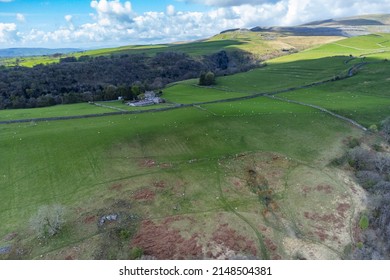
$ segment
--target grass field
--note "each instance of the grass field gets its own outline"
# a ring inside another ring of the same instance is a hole
[[[390,113],[390,95],[385,86],[388,84],[390,65],[387,61],[375,64],[367,65],[355,76],[349,79],[335,83],[314,88],[301,90],[280,95],[289,99],[300,101],[321,106],[342,115],[355,120],[368,127],[373,124],[379,125],[380,121],[384,120]]]
[[[271,151],[301,160],[311,162],[325,156],[329,146],[338,146],[344,136],[348,135],[352,128],[340,121],[335,121],[330,117],[302,107],[267,100],[276,111],[281,111],[274,114],[264,114],[264,107],[255,108],[248,102],[230,110],[231,116],[216,116],[206,111],[195,109],[183,109],[164,113],[140,115],[128,117],[124,116],[42,123],[34,125],[9,125],[1,127],[1,136],[2,158],[8,160],[1,162],[1,186],[2,192],[1,217],[7,220],[7,224],[1,228],[0,237],[15,231],[20,232],[31,216],[42,205],[57,203],[68,206],[73,222],[84,218],[85,212],[92,212],[112,200],[117,200],[121,197],[131,197],[131,193],[150,186],[152,182],[168,177],[167,181],[184,180],[186,187],[186,198],[175,203],[176,192],[162,194],[155,202],[145,205],[141,203],[137,212],[144,218],[162,219],[176,213],[172,205],[180,204],[180,215],[211,211],[216,208],[223,212],[223,206],[209,195],[214,192],[216,197],[219,191],[215,182],[220,178],[211,173],[209,177],[198,180],[202,173],[214,170],[219,173],[218,163],[220,159],[248,151]],[[57,240],[43,248],[36,248],[31,257],[51,250],[58,246],[57,242],[65,242],[64,246],[84,238],[91,232],[77,232],[79,229],[69,229],[69,236],[64,241]],[[154,166],[146,168],[141,165],[144,160],[167,164],[170,168],[164,169]],[[225,109],[226,105],[208,105],[208,110],[218,112]],[[123,185],[123,192],[109,191],[116,185]],[[233,206],[246,204],[243,197],[241,201],[232,202]],[[78,206],[83,209],[82,213],[77,213]],[[206,193],[202,186],[210,186]],[[308,145],[302,146],[302,140]],[[306,129],[301,131],[303,125]]]
[[[244,96],[247,94],[241,92],[223,91],[217,89],[213,89],[205,87],[198,87],[197,84],[198,81],[194,80],[190,80],[189,82],[176,84],[164,90],[164,97],[170,102],[181,104],[186,104],[203,102],[207,102]]]
[[[342,63],[346,60],[346,57],[333,57],[329,58],[323,58],[314,60],[298,61],[279,63],[272,61],[266,67],[235,75],[231,77],[224,77],[219,79],[217,86],[221,88],[227,88],[231,90],[243,91],[248,93],[271,92],[276,90],[285,89],[292,87],[300,86],[332,78],[340,74],[345,73],[345,70],[349,68]]]
[[[61,105],[41,108],[27,109],[3,110],[0,111],[0,121],[23,119],[44,118],[70,116],[80,115],[97,114],[117,111],[112,109],[107,108],[99,107],[85,103],[79,103],[81,104]]]
[[[363,132],[347,122],[319,110],[262,96],[245,100],[217,102],[226,99],[302,86],[332,78],[341,73],[346,74],[352,65],[362,60],[349,58],[350,47],[337,46],[337,56],[333,56],[335,44],[268,61],[268,66],[245,73],[218,78],[215,88],[197,87],[195,79],[177,83],[163,90],[163,97],[173,103],[188,104],[206,102],[212,103],[160,112],[69,120],[0,125],[0,220],[5,221],[0,228],[0,248],[12,245],[11,255],[0,258],[55,259],[131,259],[131,248],[144,250],[142,254],[162,259],[191,258],[229,258],[244,256],[272,259],[340,259],[346,256],[346,249],[354,246],[354,230],[364,206],[363,192],[346,173],[329,165],[330,161],[344,153],[348,139],[362,136]],[[369,126],[389,115],[389,96],[387,92],[389,66],[382,53],[374,57],[352,77],[285,93],[277,96],[320,106]],[[60,204],[66,207],[66,225],[60,234],[43,241],[36,238],[29,226],[30,219],[42,205]],[[29,110],[0,111],[0,120],[91,114],[116,110],[85,104],[78,104]],[[357,40],[375,40],[361,45],[371,50],[377,45],[375,36],[347,39],[342,45],[360,44]],[[133,110],[118,102],[101,103],[124,110]],[[120,219],[102,224],[101,219],[115,213]]]
[[[383,59],[388,58],[390,49],[386,42],[390,39],[390,34],[374,34],[345,39],[315,47],[290,56],[285,56],[271,60],[278,63],[283,62],[299,61],[311,59],[317,59],[326,57],[341,56],[347,56],[352,55],[358,57],[364,56],[368,58],[379,59]]]

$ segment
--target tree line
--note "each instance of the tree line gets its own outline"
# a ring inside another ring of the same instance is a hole
[[[59,63],[47,65],[38,65],[31,68],[25,67],[10,67],[0,66],[0,109],[31,108],[91,101],[100,101],[117,99],[120,95],[129,100],[133,99],[146,90],[154,90],[163,88],[167,84],[177,81],[193,78],[198,78],[201,73],[213,72],[217,75],[224,75],[248,70],[261,65],[251,54],[240,51],[227,52],[221,51],[215,54],[199,57],[192,57],[184,53],[172,52],[164,52],[151,56],[144,54],[101,56],[95,57],[87,56],[62,58]]]

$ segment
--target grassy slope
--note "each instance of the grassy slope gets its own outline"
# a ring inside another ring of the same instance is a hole
[[[349,79],[336,84],[333,84],[310,89],[301,90],[291,93],[282,94],[281,96],[291,99],[321,106],[342,115],[355,120],[368,127],[373,124],[379,125],[380,121],[386,118],[390,112],[390,95],[386,89],[388,82],[388,75],[390,68],[389,63],[383,63],[368,65],[361,70],[359,74]]]
[[[280,245],[287,240],[286,228],[292,228],[317,246],[329,246],[337,251],[336,255],[319,255],[318,257],[340,258],[345,241],[338,245],[309,234],[316,224],[303,218],[303,211],[313,211],[325,198],[328,202],[320,211],[333,211],[333,204],[349,193],[331,170],[323,169],[327,162],[342,149],[341,140],[360,133],[346,123],[311,108],[261,97],[251,100],[205,105],[200,108],[184,108],[168,112],[29,124],[0,125],[0,146],[2,157],[0,164],[0,188],[1,192],[0,219],[8,221],[0,228],[0,237],[18,230],[28,247],[34,242],[25,227],[26,223],[39,206],[54,203],[65,204],[69,210],[68,217],[71,227],[64,234],[43,246],[33,246],[29,258],[53,251],[51,257],[65,257],[58,251],[71,245],[86,246],[79,257],[91,258],[100,235],[95,224],[87,226],[81,222],[87,215],[96,215],[119,199],[130,200],[134,210],[145,219],[159,220],[172,215],[188,215],[201,221],[227,219],[255,239],[260,230],[252,227],[254,222],[267,227],[272,232],[265,234],[282,247],[276,251],[284,258],[292,257],[289,250]],[[218,87],[235,91],[228,92],[215,89],[207,90],[193,86],[194,81],[187,81],[166,89],[165,94],[170,101],[184,103],[212,100],[306,84],[331,77],[349,67],[342,62],[348,57],[323,58],[334,53],[334,45],[330,45],[271,61],[267,67],[246,73],[218,79]],[[356,77],[315,88],[284,94],[290,99],[294,98],[333,109],[340,113],[359,112],[352,116],[363,122],[378,122],[383,115],[376,115],[377,106],[384,104],[381,112],[385,114],[388,97],[385,92],[387,64],[373,64],[363,69]],[[248,191],[235,189],[232,180],[245,185],[243,177],[247,168],[252,165],[264,174],[275,188],[276,200],[280,209],[273,218],[265,219],[259,214],[265,207]],[[157,191],[155,200],[149,203],[131,201],[132,194],[144,188],[149,188],[158,180],[164,180],[169,187],[163,191]],[[299,185],[328,184],[335,190],[332,196],[314,192],[303,198]],[[351,85],[351,93],[360,90],[371,102],[363,102],[344,92]],[[256,154],[269,152],[283,155],[284,160],[274,162]],[[253,153],[253,157],[243,157],[241,161],[234,161],[235,154]],[[339,48],[337,55],[347,54],[350,48]],[[159,163],[150,167],[142,165],[145,160]],[[78,112],[87,109],[80,105],[72,105]],[[111,189],[119,185],[124,188],[118,192]],[[198,223],[194,226],[213,228],[208,222],[205,227]],[[281,174],[277,181],[271,174]],[[350,195],[348,204],[353,205],[353,199]],[[174,210],[172,205],[178,205],[180,210]],[[326,228],[332,228],[330,224],[322,224]],[[166,163],[171,168],[160,168]],[[364,82],[373,82],[364,88]],[[284,202],[293,200],[296,205]],[[38,108],[39,115],[45,112]],[[259,240],[259,251],[262,246]]]
[[[390,59],[390,48],[381,43],[390,41],[390,35],[386,34],[381,35],[371,35],[353,38],[338,42],[337,45],[333,44],[322,46],[293,56],[277,59],[275,61],[284,61],[287,59],[290,61],[300,60],[301,57],[306,55],[310,57],[330,55],[346,55],[349,53],[356,57],[366,57],[365,59],[357,58],[348,61],[347,66],[364,61],[370,63],[364,66],[355,77],[335,83],[289,93],[282,94],[281,96],[291,99],[321,106],[362,123],[367,126],[378,123],[389,115],[390,109],[390,102],[389,95],[386,89],[388,81],[388,75],[390,68],[389,63],[383,59]]]
[[[207,40],[185,43],[152,45],[126,46],[115,48],[111,48],[92,50],[78,53],[70,54],[72,56],[79,57],[85,55],[94,56],[111,55],[134,54],[139,54],[154,55],[159,52],[173,51],[174,52],[183,52],[193,56],[204,55],[215,53],[221,50],[241,50],[258,55],[265,56],[279,54],[283,48],[289,49],[294,48],[299,50],[329,42],[340,40],[342,37],[329,37],[325,36],[315,37],[306,37],[286,36],[272,35],[276,38],[272,40],[265,40],[261,33],[249,32],[230,32],[223,34],[217,35]],[[19,63],[21,66],[32,67],[39,64],[58,63],[60,58],[56,58],[49,56],[37,56],[35,57],[27,57],[19,58]],[[2,60],[5,65],[15,65],[16,58]]]
[[[389,55],[390,47],[387,42],[390,40],[390,34],[374,34],[370,35],[355,37],[342,40],[310,49],[291,56],[286,56],[275,59],[274,62],[283,62],[305,60],[312,59],[316,59],[326,57],[342,55],[345,56],[351,55],[358,56],[363,56],[380,58],[384,58]]]

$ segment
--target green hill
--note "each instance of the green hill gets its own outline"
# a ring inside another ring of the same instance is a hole
[[[193,42],[170,44],[151,45],[125,46],[114,48],[91,50],[80,52],[75,52],[69,55],[53,56],[48,55],[44,56],[24,57],[0,60],[0,64],[11,66],[18,65],[30,67],[40,64],[47,64],[59,62],[61,58],[72,56],[79,58],[83,56],[117,56],[128,54],[145,54],[153,56],[160,52],[181,52],[193,56],[210,55],[218,52],[222,50],[231,51],[246,51],[263,59],[286,54],[290,50],[300,50],[340,39],[341,37],[334,36],[304,37],[278,35],[265,33],[260,33],[248,31],[233,31],[217,35],[205,40]]]

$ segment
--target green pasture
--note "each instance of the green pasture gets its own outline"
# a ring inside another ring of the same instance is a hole
[[[219,104],[201,105],[208,111],[230,121],[235,120],[241,120],[244,122],[243,126],[248,127],[243,131],[226,128],[227,132],[236,133],[241,136],[240,140],[242,145],[247,147],[247,150],[251,150],[257,146],[255,150],[276,152],[288,155],[293,158],[310,162],[328,153],[327,157],[331,157],[332,152],[329,150],[329,146],[322,146],[322,139],[326,142],[335,140],[338,134],[344,129],[351,132],[351,128],[348,125],[337,120],[333,122],[333,117],[329,116],[314,109],[299,105],[274,100],[264,97],[242,101]],[[246,133],[245,130],[252,131],[252,133]],[[301,143],[311,143],[307,146]],[[302,129],[306,132],[301,134]],[[280,134],[279,136],[273,134],[275,133]],[[328,133],[334,131],[329,135]]]
[[[217,89],[202,87],[197,86],[197,80],[191,80],[191,83],[178,83],[174,85],[163,90],[163,96],[167,101],[180,104],[184,104],[214,101],[244,96],[247,94],[243,93],[230,91],[225,91]]]
[[[136,176],[146,172],[139,170],[138,163],[139,159],[150,158],[160,162],[168,162],[174,165],[192,160],[209,160],[213,166],[219,158],[250,150],[270,151],[284,153],[288,156],[302,160],[313,161],[321,154],[326,152],[329,146],[338,145],[342,136],[351,133],[352,127],[331,117],[300,106],[261,98],[254,102],[244,102],[232,107],[228,104],[218,104],[205,106],[210,112],[194,108],[147,114],[106,117],[65,121],[46,122],[33,124],[24,124],[2,125],[0,129],[0,145],[1,153],[0,170],[4,170],[0,177],[1,200],[0,209],[0,217],[8,221],[0,229],[0,236],[23,227],[39,206],[54,203],[61,203],[69,206],[76,205],[97,193],[107,188],[107,184]],[[229,108],[231,116],[219,115],[225,108]],[[269,113],[264,115],[265,107],[269,107]]]
[[[344,61],[348,58],[344,57],[331,57],[329,58],[325,58],[302,61],[284,62],[276,63],[278,62],[271,61],[268,66],[261,68],[252,70],[248,72],[224,77],[217,79],[217,88],[226,89],[249,93],[265,93],[288,88],[306,85],[316,82],[327,80],[346,73],[346,71],[349,67],[344,65]]]
[[[390,114],[390,95],[388,91],[390,64],[386,61],[366,65],[354,76],[348,79],[312,88],[300,90],[288,93],[281,94],[280,96],[299,101],[320,106],[352,119],[368,127],[373,124],[378,124]]]
[[[368,35],[349,38],[338,42],[341,46],[344,46],[348,47],[352,49],[361,50],[359,49],[366,50],[370,50],[385,49],[390,47],[389,41],[390,39],[390,35],[388,34],[372,34]]]
[[[191,80],[179,83],[165,89],[164,91],[164,97],[171,102],[187,104],[188,103],[205,102],[231,98],[238,97],[250,94],[265,93],[271,93],[280,90],[302,86],[334,78],[338,75],[346,75],[347,71],[351,66],[344,63],[349,57],[333,57],[327,58],[279,63],[273,62],[262,68],[255,69],[248,72],[236,74],[231,76],[218,77],[216,85],[210,88],[196,87],[197,80]]]
[[[44,118],[62,117],[77,116],[97,114],[102,114],[107,113],[125,111],[141,111],[148,110],[165,108],[169,108],[173,106],[172,104],[160,104],[148,106],[140,107],[133,107],[123,103],[122,101],[114,101],[106,102],[100,101],[102,102],[96,102],[98,105],[86,103],[70,104],[66,105],[59,105],[41,108],[25,109],[0,110],[0,121],[17,120]]]
[[[0,121],[23,119],[43,118],[58,117],[75,116],[79,115],[98,114],[102,113],[115,112],[116,110],[100,107],[86,103],[78,103],[80,104],[60,105],[42,108],[26,109],[0,110]]]

